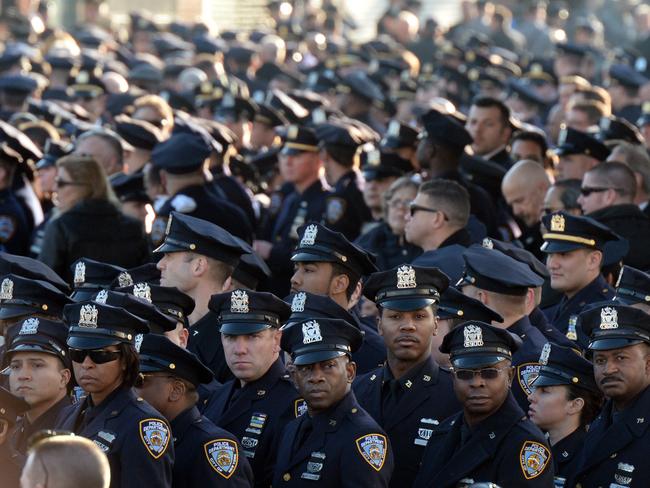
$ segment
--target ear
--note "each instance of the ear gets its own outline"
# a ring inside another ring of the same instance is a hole
[[[229,291],[232,285],[232,278],[230,275],[224,282],[222,288],[222,292],[226,292]]]
[[[71,377],[71,373],[70,369],[65,368],[61,370],[61,375],[62,385],[63,387],[67,386],[70,381]]]
[[[489,307],[490,305],[489,295],[486,291],[482,290],[479,289],[477,293],[477,298],[480,302]]]
[[[274,353],[279,353],[281,350],[281,341],[282,333],[284,333],[280,330],[273,330],[273,337]]]
[[[581,412],[583,408],[585,403],[583,398],[579,397],[575,399],[568,402],[567,409],[567,413],[571,415],[575,415],[580,413]]]
[[[179,342],[182,348],[186,349],[187,347],[189,336],[189,330],[183,327],[179,332],[178,337],[179,335]]]
[[[432,336],[436,336],[438,333],[438,316],[434,314],[434,322],[433,327]]]
[[[330,283],[329,289],[330,288],[329,292],[330,296],[342,294],[346,294],[345,293],[350,283],[349,277],[345,274],[340,274],[333,277]]]
[[[350,385],[354,380],[356,375],[357,366],[355,362],[350,359],[346,365],[347,381]]]
[[[173,402],[177,402],[182,399],[185,395],[186,391],[186,387],[183,381],[175,380],[171,382],[170,381],[170,385],[168,393],[168,401]]]
[[[192,263],[191,271],[194,276],[199,277],[203,276],[208,270],[208,264],[207,260],[204,256],[200,255],[196,255],[196,259],[193,260]]]
[[[514,380],[515,368],[512,366],[508,368],[508,384],[510,388],[512,386],[513,378]]]
[[[378,334],[383,337],[382,321],[383,309],[376,318],[377,328]]]
[[[588,264],[588,268],[589,270],[593,270],[601,267],[603,256],[603,255],[602,251],[591,251],[589,254],[587,262]]]

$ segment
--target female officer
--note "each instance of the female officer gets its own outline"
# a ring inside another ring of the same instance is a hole
[[[555,479],[556,487],[562,487],[577,460],[576,456],[583,445],[589,423],[596,417],[602,406],[603,398],[594,380],[592,364],[572,349],[548,343],[543,347],[539,362],[542,364],[538,377],[532,382],[533,392],[527,397],[530,403],[528,414],[531,421],[548,434],[555,467]]]
[[[141,487],[145,483],[150,486],[161,487],[171,487],[173,452],[169,427],[161,414],[133,393],[132,388],[139,373],[138,355],[136,350],[137,334],[147,333],[149,329],[146,322],[121,308],[89,301],[69,305],[64,308],[64,319],[70,326],[67,342],[76,381],[89,396],[70,409],[59,428],[91,439],[107,454],[111,469],[111,488]]]

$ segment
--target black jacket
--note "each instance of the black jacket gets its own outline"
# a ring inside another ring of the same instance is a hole
[[[84,200],[68,211],[53,219],[47,224],[39,258],[68,282],[72,281],[70,266],[75,260],[84,257],[128,268],[136,267],[149,261],[150,257],[148,244],[142,223],[121,213],[116,206],[105,200]]]
[[[409,243],[401,236],[395,235],[387,223],[382,222],[360,237],[354,242],[367,251],[376,255],[376,264],[380,271],[387,270],[412,261],[417,257],[422,254],[422,249],[414,245]]]

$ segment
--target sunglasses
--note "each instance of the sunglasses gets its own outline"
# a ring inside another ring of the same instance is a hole
[[[121,356],[121,351],[109,351],[101,349],[86,350],[84,349],[77,349],[69,348],[69,355],[72,361],[78,363],[82,363],[86,357],[90,357],[91,361],[97,364],[102,364],[114,361]]]
[[[621,192],[621,189],[608,187],[584,187],[580,189],[580,191],[581,195],[586,197],[592,194],[593,193],[605,192],[609,190],[613,190],[617,192]]]
[[[411,217],[412,217],[419,211],[421,211],[433,213],[441,212],[445,220],[447,221],[448,219],[445,213],[437,209],[426,207],[416,204],[412,201],[409,205],[409,212]]]
[[[453,369],[453,373],[458,380],[465,381],[469,381],[473,380],[476,376],[480,376],[481,379],[488,380],[493,380],[497,378],[501,372],[506,369],[500,368],[483,368],[479,370],[463,369]]]

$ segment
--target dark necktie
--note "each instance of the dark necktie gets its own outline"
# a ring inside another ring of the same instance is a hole
[[[383,417],[385,419],[389,418],[397,409],[400,397],[401,389],[401,385],[397,379],[392,379],[387,381],[383,388],[385,388],[384,392],[382,405]]]
[[[309,436],[313,430],[313,420],[306,413],[303,417],[303,420],[296,434],[294,445],[294,453],[298,451],[305,443]]]

